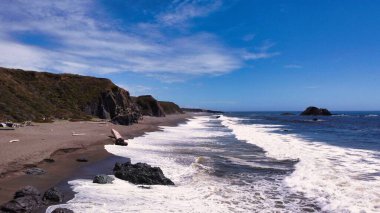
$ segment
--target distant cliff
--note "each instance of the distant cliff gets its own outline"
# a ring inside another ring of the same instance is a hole
[[[106,119],[122,118],[124,124],[136,123],[141,116],[139,108],[132,100],[128,91],[118,87],[108,79],[68,74],[55,74],[43,72],[26,71],[15,69],[0,68],[0,120],[8,119],[18,121],[29,120],[42,121],[56,118],[65,119],[87,119],[93,116]]]
[[[150,116],[163,117],[170,114],[178,114],[183,113],[183,112],[180,107],[176,104],[172,102],[160,101],[156,100],[155,98],[150,95],[142,95],[144,96],[132,97],[132,98],[139,108],[142,115]]]
[[[182,111],[187,112],[193,112],[197,113],[201,112],[206,113],[224,113],[223,111],[207,110],[207,109],[191,108],[181,108]]]

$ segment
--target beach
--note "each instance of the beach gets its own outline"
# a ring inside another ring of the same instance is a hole
[[[63,121],[56,121],[52,123],[36,123],[32,126],[23,127],[12,130],[0,131],[0,203],[6,202],[12,198],[15,191],[24,186],[31,185],[43,191],[75,175],[76,171],[84,166],[93,164],[113,155],[104,149],[104,145],[113,143],[111,137],[111,129],[117,129],[125,139],[130,139],[144,134],[145,133],[160,130],[160,126],[175,126],[189,118],[192,114],[176,114],[163,117],[154,117],[146,116],[136,124],[128,126],[117,125],[107,122],[81,121],[77,122]],[[36,167],[44,169],[46,173],[42,175],[25,175],[24,170],[31,167]],[[78,157],[88,160],[88,162],[77,162]],[[43,159],[53,159],[55,162],[47,162]],[[20,141],[10,143],[9,141],[16,139]]]

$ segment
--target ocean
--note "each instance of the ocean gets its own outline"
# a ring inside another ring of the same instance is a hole
[[[59,206],[69,208],[77,212],[260,212],[380,212],[380,112],[340,112],[330,117],[315,117],[319,120],[313,121],[314,117],[302,116],[285,116],[278,112],[233,112],[222,115],[199,115],[176,127],[162,127],[160,131],[148,133],[129,141],[129,146],[125,147],[110,145],[104,146],[107,151],[126,160],[130,159],[132,163],[143,162],[160,167],[166,176],[174,182],[176,186],[153,186],[149,189],[140,188],[123,180],[116,179],[113,184],[101,185],[92,183],[90,179],[72,179],[69,183],[76,195],[66,204],[49,207],[47,213]]]

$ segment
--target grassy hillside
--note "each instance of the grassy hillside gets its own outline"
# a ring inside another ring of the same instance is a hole
[[[114,94],[118,98],[122,92],[121,97],[127,100],[121,100],[125,107],[132,104],[128,92],[119,88],[108,79],[91,77],[69,74],[55,74],[43,72],[26,71],[13,69],[0,68],[0,120],[8,119],[17,121],[28,120],[40,120],[52,118],[89,118],[91,115],[98,116],[97,109],[99,104],[104,105],[103,103],[99,103],[102,95],[107,98],[109,93]],[[134,111],[132,107],[129,111]],[[116,99],[112,97],[108,99]]]

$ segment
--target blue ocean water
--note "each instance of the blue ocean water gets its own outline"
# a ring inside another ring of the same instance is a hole
[[[380,197],[379,112],[339,112],[336,116],[326,117],[284,116],[279,112],[231,112],[220,115],[198,114],[186,122],[176,127],[162,127],[160,131],[148,133],[143,136],[132,139],[127,147],[105,145],[106,150],[122,159],[130,159],[132,163],[141,162],[160,167],[166,176],[174,182],[176,186],[153,186],[148,190],[118,179],[112,184],[105,186],[92,183],[92,179],[77,179],[69,182],[76,194],[74,199],[61,206],[72,209],[77,212],[244,212],[380,212]],[[52,206],[46,212],[50,212],[59,206]]]
[[[278,133],[286,134],[289,133],[295,133],[306,139],[314,141],[322,141],[332,145],[351,148],[365,149],[369,150],[380,151],[380,111],[338,111],[332,116],[299,116],[300,112],[289,112],[295,115],[281,115],[287,112],[230,112],[226,113],[227,116],[245,118],[245,120],[240,123],[249,124],[271,124],[283,125],[283,129],[277,130]],[[313,121],[314,117],[318,119],[318,121]]]

